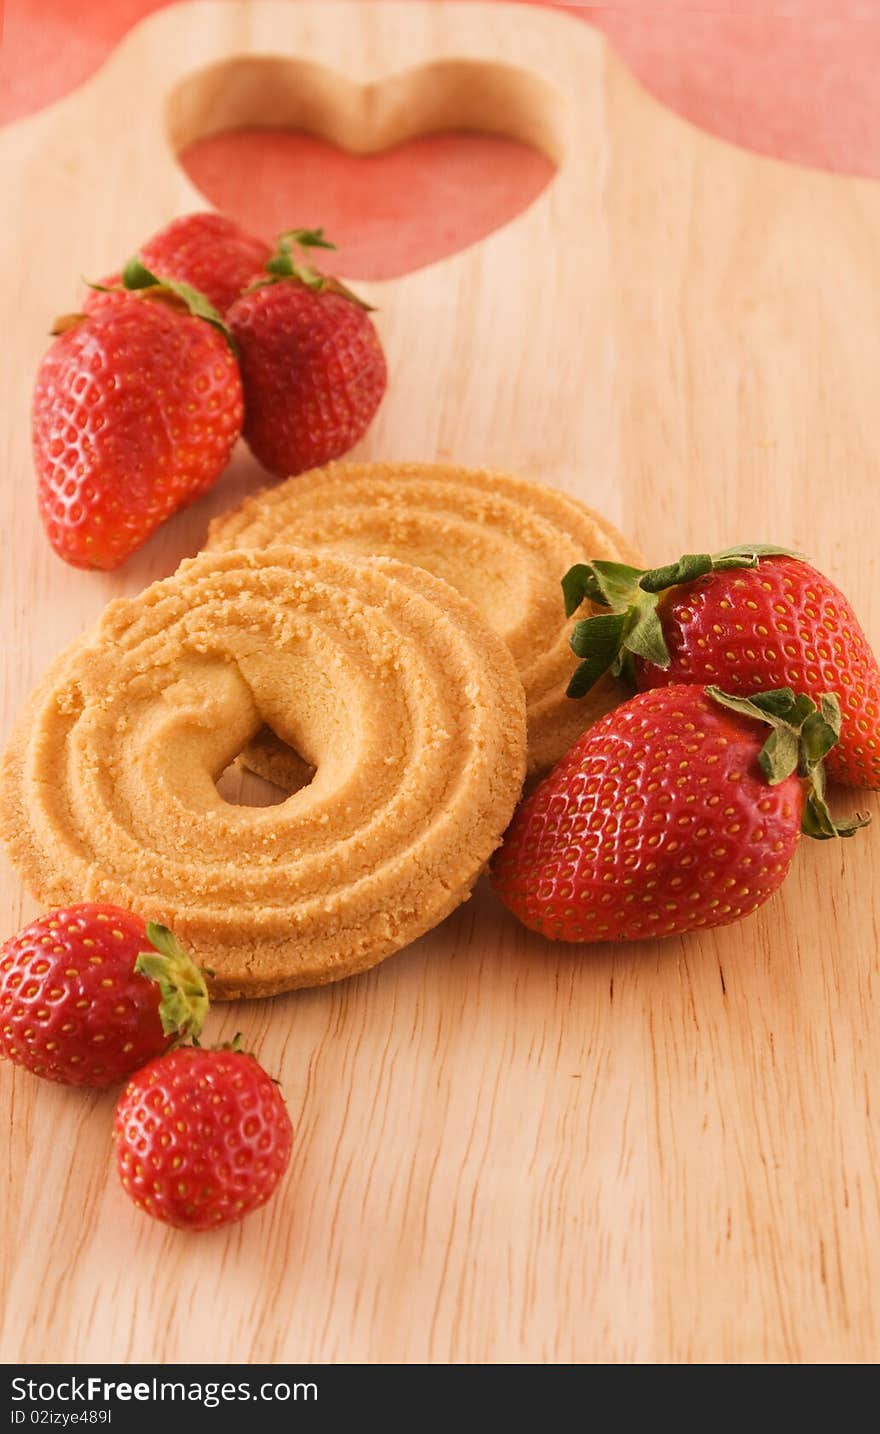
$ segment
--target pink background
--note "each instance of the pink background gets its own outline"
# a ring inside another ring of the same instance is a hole
[[[838,171],[880,177],[880,2],[874,0],[665,0],[620,0],[615,4],[554,5],[601,29],[647,88],[667,104],[706,129],[765,154]],[[423,139],[391,155],[356,161],[306,137],[243,134],[205,142],[186,161],[191,175],[212,201],[267,234],[292,224],[322,223],[340,243],[339,269],[353,276],[385,277],[435,257],[492,228],[523,206],[549,177],[546,160],[508,142],[447,137]],[[88,77],[131,25],[167,0],[6,0],[0,54],[0,124],[28,114],[54,100]]]

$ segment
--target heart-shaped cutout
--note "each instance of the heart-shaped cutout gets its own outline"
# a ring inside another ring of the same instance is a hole
[[[271,238],[294,224],[302,227],[323,226],[340,251],[333,264],[351,279],[389,279],[414,270],[472,245],[519,214],[541,193],[555,172],[551,160],[525,144],[500,137],[453,132],[421,137],[377,155],[354,156],[312,135],[274,130],[251,129],[226,132],[195,143],[180,155],[182,165],[200,192],[219,210],[235,218],[249,232]]]
[[[251,57],[233,60],[192,75],[177,88],[169,103],[169,134],[180,163],[206,199],[251,231],[269,238],[292,226],[322,225],[340,250],[333,265],[350,278],[387,279],[412,271],[469,247],[525,211],[553,178],[560,149],[560,98],[537,78],[503,66],[465,61],[434,64],[391,78],[381,85],[359,86],[319,66],[303,61]]]

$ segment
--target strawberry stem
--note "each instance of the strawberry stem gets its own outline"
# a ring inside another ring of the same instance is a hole
[[[261,287],[282,280],[294,280],[315,293],[334,293],[346,298],[368,312],[373,312],[373,307],[335,277],[326,275],[316,269],[294,251],[314,248],[335,249],[335,245],[325,238],[323,228],[313,229],[291,229],[278,236],[276,251],[264,266],[270,278],[257,281],[250,289]]]
[[[163,1030],[166,1035],[175,1035],[179,1041],[190,1039],[196,1044],[209,1009],[209,996],[203,973],[166,926],[150,921],[147,925],[147,936],[154,950],[138,955],[134,970],[157,983],[161,992],[160,1014]]]

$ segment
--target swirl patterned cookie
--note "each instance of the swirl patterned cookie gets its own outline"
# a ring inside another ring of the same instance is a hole
[[[511,818],[525,775],[524,695],[511,654],[474,607],[440,579],[391,559],[374,560],[276,547],[200,555],[135,598],[110,603],[99,623],[58,658],[35,690],[17,722],[0,771],[0,833],[30,889],[47,905],[83,900],[108,900],[170,925],[198,961],[212,972],[215,996],[259,996],[339,979],[372,966],[428,930],[464,900]],[[265,722],[300,754],[315,776],[279,806],[256,808],[225,803],[215,779]]]

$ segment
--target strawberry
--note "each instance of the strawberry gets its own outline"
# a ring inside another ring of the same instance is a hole
[[[380,341],[364,305],[339,281],[322,275],[293,255],[293,245],[333,248],[318,231],[293,231],[282,237],[277,255],[267,264],[268,275],[244,294],[228,312],[228,322],[239,352],[245,398],[244,437],[259,462],[277,476],[293,475],[345,454],[362,438],[378,407],[386,386],[386,365]]]
[[[242,391],[237,365],[219,317],[203,298],[183,283],[162,284],[135,260],[125,270],[124,281],[131,294],[106,295],[104,304],[88,316],[72,315],[58,322],[58,336],[39,366],[33,404],[33,439],[40,514],[54,550],[66,561],[80,568],[115,569],[179,508],[209,490],[225,467],[242,425]]]
[[[182,281],[202,294],[222,316],[252,280],[261,274],[272,253],[271,247],[262,240],[249,235],[230,219],[217,213],[199,212],[177,218],[141,246],[137,255],[147,269],[165,279]],[[106,303],[103,291],[116,289],[122,282],[121,275],[115,274],[89,290],[83,304],[83,311],[92,312]]]
[[[170,223],[139,248],[138,258],[147,269],[167,280],[179,280],[199,291],[222,315],[271,257],[272,251],[263,239],[258,239],[221,214],[186,214]],[[114,274],[89,289],[83,304],[83,313],[90,314],[107,303],[106,294],[118,291],[123,275]]]
[[[139,1208],[169,1225],[194,1231],[207,1230],[239,1220],[269,1200],[284,1173],[290,1157],[293,1133],[290,1119],[277,1085],[251,1055],[235,1050],[214,1050],[184,1047],[150,1062],[129,1081],[117,1105],[114,1130],[118,1171],[125,1191]]]
[[[672,684],[637,695],[590,728],[518,809],[492,865],[492,882],[501,899],[525,925],[555,940],[592,942],[658,937],[733,922],[755,910],[775,892],[787,873],[802,830],[818,838],[850,835],[865,819],[834,825],[824,804],[822,759],[838,739],[840,713],[835,698],[823,696],[820,706],[786,688],[741,699],[712,688]]]
[[[246,233],[230,219],[218,213],[200,212],[177,218],[146,242],[139,251],[139,256],[146,268],[165,278],[183,281],[203,293],[220,315],[224,314],[245,288],[262,270],[271,256],[271,247],[263,241]]]
[[[105,1086],[122,1080],[183,1035],[197,1036],[209,1004],[203,976],[168,930],[114,906],[87,903],[49,912],[7,941],[0,952],[0,1050],[8,1059],[47,1079],[75,1086]]]
[[[571,641],[573,651],[584,659],[571,680],[569,696],[582,696],[604,671],[628,669],[641,690],[664,684],[713,682],[729,692],[748,695],[763,689],[789,686],[817,700],[824,691],[836,695],[843,713],[839,744],[828,754],[828,774],[835,779],[853,786],[880,789],[880,669],[849,601],[833,583],[796,554],[768,546],[746,545],[714,555],[686,555],[673,565],[649,571],[600,562],[576,565],[563,580],[567,611],[573,613],[584,599],[609,610],[575,624]]]

